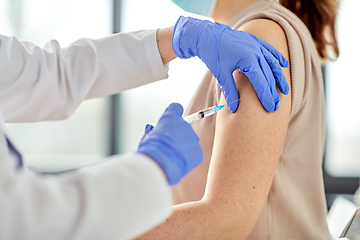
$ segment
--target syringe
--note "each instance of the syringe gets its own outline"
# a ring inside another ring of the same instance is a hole
[[[226,105],[222,105],[218,106],[213,106],[202,110],[192,114],[185,117],[184,118],[185,121],[189,123],[191,123],[195,121],[199,120],[203,118],[205,118],[214,114],[225,106]],[[241,98],[239,99],[234,101],[228,104],[232,104],[233,103],[241,100]]]
[[[215,106],[207,108],[192,114],[185,117],[184,118],[185,121],[189,123],[191,123],[193,122],[201,119],[212,115],[214,114],[225,106],[226,105],[221,105],[219,106]]]

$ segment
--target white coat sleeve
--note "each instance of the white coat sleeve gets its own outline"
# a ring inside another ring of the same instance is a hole
[[[134,154],[125,156],[115,156],[103,163],[58,176],[44,176],[35,174],[25,170],[10,174],[10,161],[1,160],[0,175],[0,239],[13,240],[93,240],[106,239],[111,240],[132,239],[144,233],[164,221],[171,213],[172,198],[165,176],[160,168],[154,161],[141,154]]]
[[[55,39],[47,43],[43,49],[29,42],[20,41],[14,37],[8,37],[0,35],[0,107],[7,122],[31,122],[45,120],[63,119],[71,115],[81,102],[85,99],[105,96],[113,94],[154,81],[167,78],[168,65],[163,65],[158,49],[156,39],[156,30],[115,34],[108,37],[96,40],[86,39],[81,39],[62,49]]]

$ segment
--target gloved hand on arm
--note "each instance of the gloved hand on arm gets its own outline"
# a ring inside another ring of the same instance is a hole
[[[185,176],[188,172],[200,164],[203,158],[203,153],[200,145],[199,144],[199,138],[193,130],[190,124],[183,120],[182,116],[183,112],[183,107],[179,104],[173,102],[165,111],[155,128],[148,124],[145,129],[145,133],[138,147],[138,152],[148,156],[157,162],[164,172],[171,186],[180,182],[181,178]]]
[[[234,71],[238,69],[246,75],[252,83],[263,106],[269,113],[278,109],[279,96],[276,85],[283,94],[288,94],[289,88],[287,81],[283,74],[281,67],[288,67],[289,64],[286,58],[275,48],[264,40],[260,39],[249,33],[241,31],[234,31],[228,26],[219,23],[187,17],[181,16],[178,20],[174,27],[172,43],[174,51],[179,58],[189,58],[197,55],[207,66],[219,83],[229,108],[233,113],[237,110],[239,102],[239,97],[236,85],[232,75]]]

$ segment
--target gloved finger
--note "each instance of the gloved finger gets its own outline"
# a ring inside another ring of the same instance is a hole
[[[181,117],[182,115],[184,110],[181,104],[177,103],[171,103],[167,109],[166,109],[164,114],[167,113],[171,113]]]
[[[274,107],[274,111],[276,111],[278,108],[278,104],[280,100],[278,92],[276,86],[276,81],[274,77],[273,73],[265,58],[260,58],[259,60],[259,64],[263,72],[265,78],[268,83],[269,89],[275,105]]]
[[[258,39],[261,45],[271,53],[279,62],[282,67],[288,67],[289,65],[289,63],[287,59],[273,46],[267,42],[261,39]]]
[[[264,75],[259,65],[255,65],[249,69],[244,69],[243,73],[249,78],[249,80],[253,85],[259,99],[263,106],[266,111],[270,112],[274,111],[275,107],[274,101],[272,95],[270,91],[270,88]]]
[[[145,128],[145,132],[142,138],[141,137],[141,141],[145,139],[144,138],[148,135],[148,133],[155,127],[149,124],[147,124]]]
[[[280,66],[278,62],[273,56],[273,55],[263,48],[262,51],[265,58],[272,71],[273,75],[274,76],[276,80],[277,86],[282,93],[286,95],[288,94],[289,90],[288,82],[287,81]]]
[[[239,99],[239,97],[238,90],[233,77],[232,73],[229,73],[229,74],[219,81],[220,87],[222,91],[228,106],[229,110],[233,113],[237,110],[239,103],[239,101],[235,101]]]

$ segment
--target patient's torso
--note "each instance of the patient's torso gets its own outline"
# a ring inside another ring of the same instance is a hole
[[[326,223],[326,216],[327,212],[322,175],[322,161],[324,146],[324,129],[325,125],[324,112],[324,92],[320,64],[317,53],[309,32],[298,18],[278,3],[266,1],[258,1],[236,15],[229,24],[236,29],[247,21],[260,18],[266,18],[271,19],[283,27],[287,37],[289,48],[292,84],[292,108],[287,132],[273,183],[267,200],[256,224],[247,239],[331,239]],[[178,186],[173,187],[173,195],[175,204],[201,200],[204,194],[215,134],[215,126],[216,116],[212,116],[191,124],[198,135],[204,152],[204,159],[202,164],[187,175]],[[221,92],[216,81],[209,72],[204,78],[187,111],[189,114],[211,106],[217,105]]]

